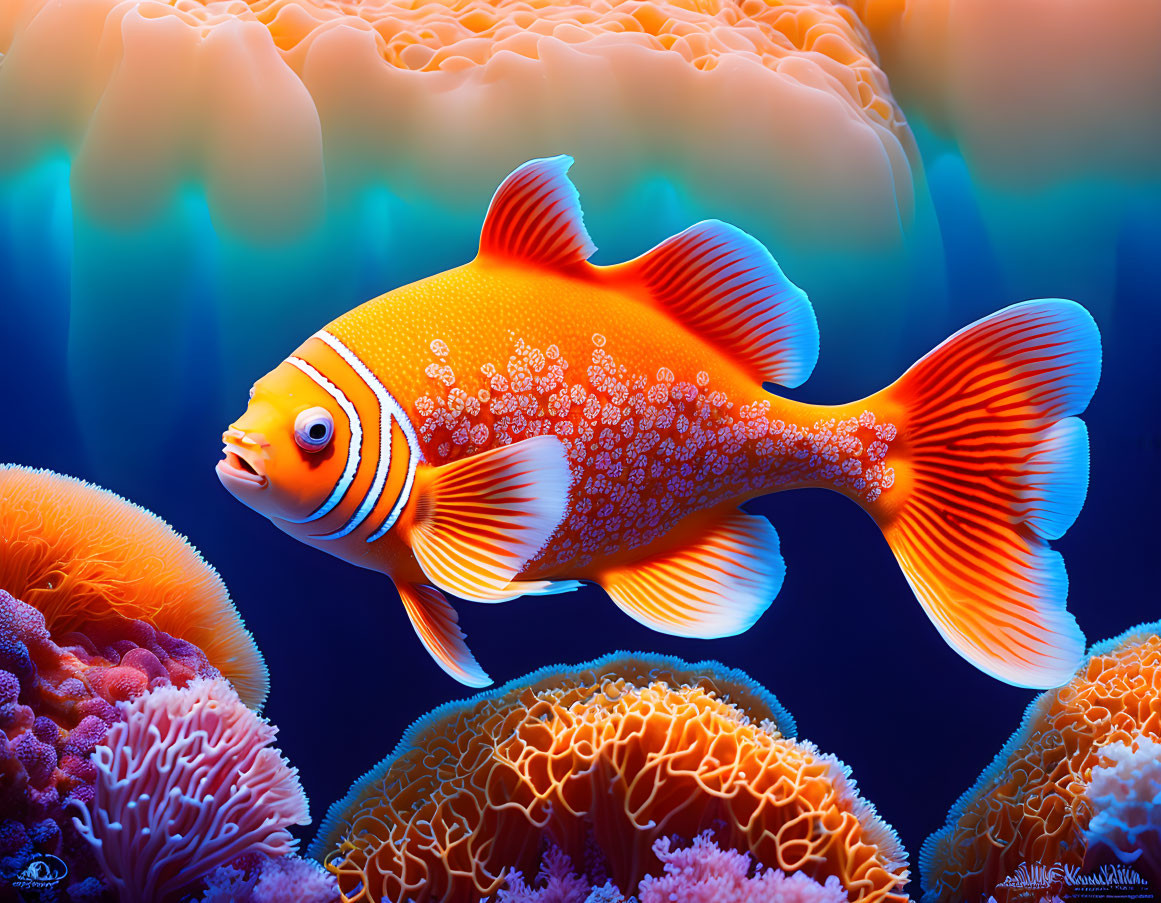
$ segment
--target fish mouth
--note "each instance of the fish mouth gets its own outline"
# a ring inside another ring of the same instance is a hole
[[[229,489],[235,486],[261,489],[266,487],[269,481],[264,469],[263,456],[260,446],[245,434],[232,427],[223,436],[223,458],[215,466],[220,479]]]

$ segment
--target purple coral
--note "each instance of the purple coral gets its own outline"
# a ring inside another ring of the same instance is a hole
[[[1161,743],[1144,734],[1138,734],[1131,743],[1116,742],[1099,749],[1101,765],[1094,767],[1085,792],[1092,806],[1093,815],[1084,833],[1088,844],[1084,865],[1092,871],[1102,864],[1128,864],[1155,887],[1161,886]]]
[[[205,894],[198,903],[283,903],[292,899],[298,903],[337,903],[339,897],[336,879],[312,860],[290,855],[275,858],[263,855],[247,854],[236,862],[216,869],[205,878]]]
[[[71,804],[88,804],[93,800],[96,771],[88,757],[120,717],[113,702],[153,686],[217,674],[199,649],[155,630],[147,624],[116,617],[92,626],[88,633],[51,638],[42,613],[0,589],[0,873],[19,873],[36,854],[52,854],[65,860],[70,871],[64,887],[70,899],[98,900],[106,891],[90,846],[80,838],[66,809]]]

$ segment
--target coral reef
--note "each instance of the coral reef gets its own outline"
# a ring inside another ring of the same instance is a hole
[[[1085,795],[1091,804],[1093,813],[1084,835],[1088,845],[1085,855],[1085,867],[1091,871],[1101,864],[1128,863],[1156,888],[1161,889],[1161,743],[1149,736],[1139,735],[1131,742],[1120,741],[1101,747],[1099,751],[1100,765],[1093,767]]]
[[[526,874],[536,867],[542,842],[551,841],[571,860],[581,862],[594,843],[606,858],[608,878],[622,891],[662,868],[652,844],[666,835],[692,837],[714,825],[724,846],[751,854],[760,863],[822,881],[835,876],[854,900],[902,900],[907,874],[905,854],[893,832],[856,791],[845,766],[806,743],[793,741],[794,723],[775,699],[745,675],[711,663],[690,664],[666,657],[619,653],[570,669],[544,669],[466,701],[439,708],[411,728],[394,754],[358,782],[332,809],[311,851],[338,877],[340,892],[367,900],[468,901],[498,893],[510,869]]]
[[[8,465],[0,466],[0,540],[5,552],[0,558],[0,587],[42,612],[49,632],[57,637],[75,632],[96,636],[101,631],[100,622],[135,619],[195,645],[252,706],[261,706],[269,687],[265,663],[217,574],[187,541],[156,516],[104,489],[49,471]],[[130,673],[109,676],[110,680],[134,679]]]
[[[497,894],[496,903],[689,903],[848,903],[848,893],[836,876],[829,876],[823,885],[799,871],[790,875],[775,869],[759,869],[752,875],[754,860],[747,854],[722,848],[713,840],[710,832],[703,832],[689,846],[673,847],[670,838],[660,838],[653,843],[653,851],[663,868],[663,876],[645,876],[639,885],[635,896],[627,898],[609,881],[598,886],[573,872],[570,859],[556,847],[550,848],[543,859],[536,888],[530,887],[519,872],[509,873],[506,886]]]
[[[339,899],[335,878],[326,872],[315,862],[292,854],[276,857],[259,854],[246,854],[233,864],[220,866],[205,877],[206,890],[198,903],[289,903],[333,903]]]
[[[100,884],[100,873],[89,846],[77,835],[68,807],[93,801],[96,773],[90,755],[120,717],[114,704],[161,686],[183,686],[195,678],[218,676],[202,652],[189,643],[161,633],[143,622],[117,618],[92,623],[88,634],[73,633],[51,639],[42,613],[0,589],[0,874],[18,873],[35,853],[58,855],[69,865],[68,887],[85,882]]]
[[[1067,685],[1040,695],[1029,707],[1020,726],[975,783],[952,807],[945,827],[927,839],[919,856],[925,902],[981,900],[996,892],[998,884],[1020,868],[1037,867],[1079,870],[1084,866],[1090,824],[1098,807],[1108,814],[1096,826],[1098,831],[1108,830],[1124,802],[1110,810],[1109,775],[1102,779],[1102,757],[1115,754],[1116,745],[1161,739],[1161,622],[1140,626],[1090,649],[1089,657]],[[1140,789],[1147,787],[1147,771],[1142,769]],[[1125,762],[1130,773],[1138,764]],[[1119,780],[1129,777],[1118,770]]]
[[[230,863],[246,852],[279,856],[293,851],[297,843],[286,828],[309,823],[307,804],[295,771],[272,745],[277,729],[244,705],[234,690],[222,679],[196,679],[184,688],[160,687],[120,706],[125,720],[114,725],[91,757],[96,771],[96,793],[90,806],[83,808],[77,824],[123,903],[161,903],[176,899],[181,892],[219,866]]]

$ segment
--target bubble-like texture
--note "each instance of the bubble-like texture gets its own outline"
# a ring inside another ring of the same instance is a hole
[[[508,361],[486,362],[475,372],[457,372],[457,351],[440,338],[430,342],[434,359],[425,367],[430,389],[414,400],[419,435],[427,460],[439,464],[533,436],[554,434],[565,448],[574,477],[568,516],[549,543],[530,564],[530,570],[553,571],[587,566],[596,556],[643,547],[667,533],[691,511],[705,510],[742,494],[813,485],[843,491],[865,504],[875,501],[894,484],[896,470],[885,461],[898,432],[896,426],[865,409],[851,416],[825,418],[799,424],[771,416],[769,400],[738,402],[704,370],[684,380],[664,365],[653,372],[639,372],[619,359],[621,350],[597,332],[584,360],[574,361],[554,343],[542,349],[516,337]]]
[[[1114,639],[1094,646],[1087,661],[1067,685],[1040,695],[1029,708],[1020,727],[977,781],[950,810],[947,825],[925,841],[920,857],[925,903],[985,899],[1005,877],[1013,875],[1021,865],[1080,869],[1089,843],[1084,835],[1093,815],[1093,804],[1087,793],[1104,749],[1143,737],[1161,740],[1161,622],[1140,626]]]
[[[35,852],[60,856],[69,867],[68,888],[89,881],[105,886],[89,846],[78,835],[72,821],[70,807],[93,802],[96,773],[89,756],[120,717],[114,703],[134,697],[154,687],[185,684],[198,677],[218,676],[202,652],[189,643],[169,636],[143,623],[119,618],[93,623],[91,633],[50,637],[42,613],[0,589],[0,861],[0,871],[6,874],[19,872]]]
[[[366,776],[333,808],[313,849],[336,875],[345,900],[476,901],[500,890],[510,869],[535,872],[542,841],[549,840],[575,862],[584,861],[586,846],[595,841],[607,861],[608,876],[622,891],[661,867],[652,844],[666,834],[691,837],[716,824],[726,846],[749,853],[760,863],[822,880],[835,875],[855,900],[903,900],[907,872],[904,852],[893,832],[857,793],[846,766],[807,743],[787,739],[793,724],[773,699],[745,676],[706,662],[694,666],[675,659],[621,653],[571,669],[544,669],[490,693],[439,709],[413,727],[396,753]]]
[[[0,540],[5,552],[0,558],[0,585],[41,612],[52,635],[59,637],[76,631],[91,638],[107,636],[103,621],[139,620],[196,646],[236,687],[248,704],[260,706],[268,691],[268,677],[264,661],[215,570],[207,564],[189,543],[158,517],[108,491],[76,479],[47,471],[7,465],[0,467]],[[129,699],[165,672],[143,651],[135,653],[127,668],[102,675],[114,699]]]

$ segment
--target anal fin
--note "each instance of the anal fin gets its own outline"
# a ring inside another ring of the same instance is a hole
[[[736,511],[722,516],[695,542],[604,573],[598,580],[621,609],[647,627],[667,634],[708,639],[740,634],[749,628],[768,607],[780,589],[785,572],[777,534],[768,520]]]
[[[467,646],[463,632],[459,627],[457,614],[440,590],[430,586],[399,583],[397,588],[412,625],[424,646],[443,670],[460,683],[477,688],[490,685],[493,681],[482,669]]]

